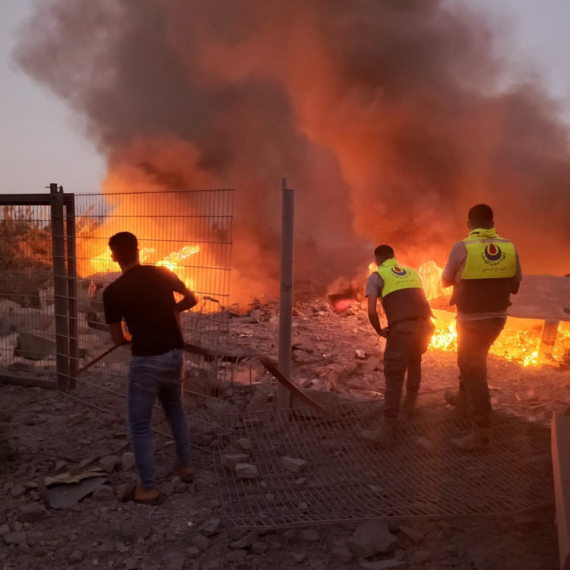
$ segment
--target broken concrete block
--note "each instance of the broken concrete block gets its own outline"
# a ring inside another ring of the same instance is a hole
[[[21,484],[16,484],[10,489],[10,493],[12,497],[17,499],[21,497],[25,494],[26,490],[25,490],[24,486],[20,485]]]
[[[39,503],[30,503],[20,507],[19,512],[20,510],[19,517],[22,522],[32,523],[37,522],[49,517],[49,513],[45,507]]]
[[[419,550],[414,553],[413,557],[414,565],[419,566],[429,561],[430,557],[430,552],[426,551]]]
[[[398,541],[396,537],[390,533],[387,524],[382,522],[372,521],[363,524],[358,527],[352,536],[348,539],[346,544],[353,554],[360,558],[369,558],[379,553],[386,553],[391,552],[396,548]]]
[[[351,551],[347,547],[343,546],[336,546],[331,551],[331,555],[339,561],[345,564],[350,564],[353,559],[353,555]]]
[[[108,473],[112,473],[119,462],[118,456],[114,455],[111,455],[104,457],[99,460],[99,464],[104,471]]]
[[[135,457],[133,452],[125,452],[122,457],[122,468],[124,472],[125,472],[129,471],[133,469],[135,465]]]
[[[18,545],[26,543],[27,539],[27,533],[22,531],[16,532],[9,533],[4,536],[4,540],[7,545],[12,545],[10,544]]]
[[[191,541],[192,545],[196,547],[201,551],[205,551],[209,548],[211,543],[210,539],[205,536],[201,534],[199,534],[194,537],[193,537]]]
[[[257,531],[250,531],[247,535],[240,539],[234,542],[230,546],[234,549],[244,549],[249,547],[258,540],[258,535]]]
[[[108,485],[101,485],[94,491],[92,496],[94,500],[103,501],[114,500],[114,495],[113,488]]]
[[[245,479],[251,479],[258,478],[260,475],[259,470],[254,465],[246,463],[238,463],[235,468],[235,472],[238,478]]]
[[[244,464],[248,461],[249,457],[247,454],[229,454],[222,457],[222,465],[223,467],[233,471],[239,463]]]
[[[301,459],[284,456],[282,459],[283,468],[294,473],[299,473],[303,471],[307,466],[307,462]]]
[[[220,519],[212,519],[202,526],[200,531],[204,536],[209,537],[214,535],[219,532],[220,523]]]
[[[417,543],[421,542],[424,538],[423,533],[411,527],[404,526],[400,526],[399,530],[407,536],[412,542]]]
[[[56,352],[56,347],[55,336],[43,333],[39,331],[19,333],[16,347],[14,351],[14,355],[25,359],[37,361],[42,360],[50,356],[55,356]]]
[[[250,440],[246,438],[239,438],[235,443],[236,447],[240,449],[245,451],[249,451],[252,450],[253,446]]]
[[[320,540],[320,537],[318,533],[313,529],[306,529],[308,530],[303,530],[301,533],[301,539],[305,542],[316,542]]]
[[[268,547],[267,543],[258,541],[259,542],[254,542],[251,546],[251,552],[257,554],[261,554],[265,553],[268,549]]]

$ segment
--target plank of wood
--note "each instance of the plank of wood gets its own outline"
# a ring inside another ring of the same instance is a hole
[[[556,508],[556,517],[561,570],[570,570],[570,416],[563,414],[555,413],[552,420],[551,429],[551,436],[552,454]]]

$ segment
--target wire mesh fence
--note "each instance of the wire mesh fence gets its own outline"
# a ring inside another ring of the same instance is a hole
[[[332,418],[318,417],[311,410],[303,409],[220,417],[219,446],[215,462],[225,516],[239,527],[270,528],[373,519],[442,516],[466,516],[512,514],[553,502],[551,457],[548,432],[542,434],[529,424],[515,418],[496,414],[493,429],[493,444],[490,451],[472,454],[459,451],[450,444],[451,438],[462,436],[470,430],[468,422],[445,411],[423,410],[423,420],[402,424],[397,434],[397,442],[392,448],[383,449],[365,444],[360,437],[360,429],[374,427],[365,418],[375,408],[371,401],[331,408]],[[236,454],[240,462],[253,465],[255,470],[244,469],[243,476],[228,467],[228,457]]]

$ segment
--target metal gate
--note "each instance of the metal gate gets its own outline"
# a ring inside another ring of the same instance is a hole
[[[227,335],[227,311],[232,243],[233,189],[101,194],[67,194],[56,184],[50,184],[50,194],[0,195],[0,381],[70,390],[77,386],[77,369],[111,346],[103,315],[102,294],[105,287],[120,275],[118,266],[112,262],[107,243],[110,236],[119,231],[130,231],[138,237],[142,262],[164,266],[174,271],[197,295],[200,301],[196,310],[182,314],[182,325],[186,340],[214,347],[225,345]],[[225,379],[228,364],[212,360],[207,362],[187,357],[188,384],[204,378]],[[125,374],[129,356],[125,349],[119,349],[94,367],[92,374],[106,380]]]

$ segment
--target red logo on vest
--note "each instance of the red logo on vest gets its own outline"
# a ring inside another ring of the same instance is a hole
[[[400,267],[396,266],[391,268],[391,272],[395,275],[399,277],[403,277],[403,276],[407,275],[407,271]]]
[[[490,261],[496,261],[500,260],[503,253],[501,249],[497,246],[492,243],[485,248],[484,253],[485,257]]]

